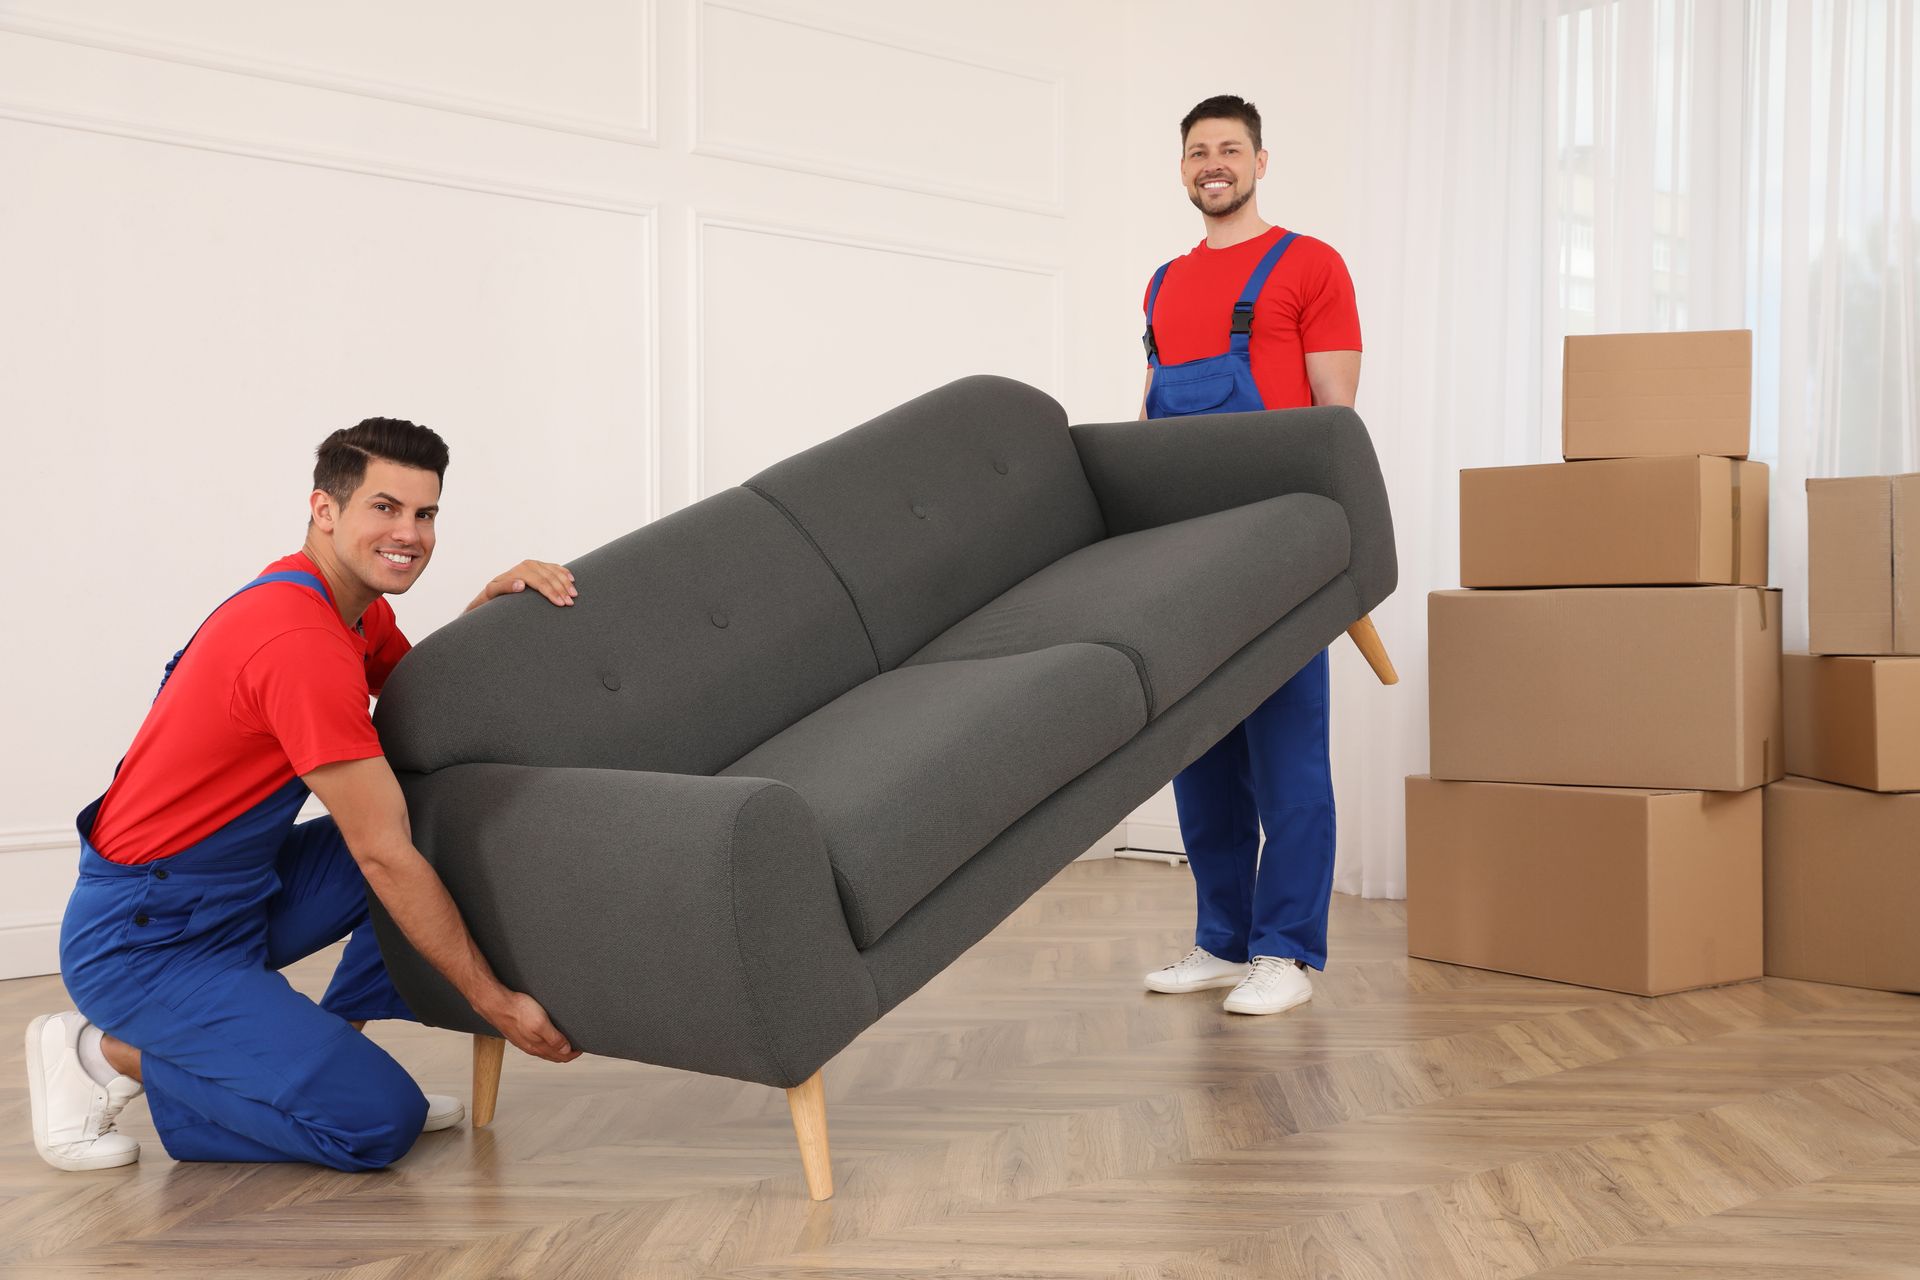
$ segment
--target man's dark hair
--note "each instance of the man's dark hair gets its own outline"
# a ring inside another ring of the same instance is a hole
[[[1262,149],[1261,119],[1257,107],[1237,95],[1217,95],[1200,102],[1181,121],[1181,142],[1184,149],[1188,135],[1195,124],[1203,119],[1227,119],[1241,121],[1248,130],[1253,148],[1257,152]]]
[[[334,431],[318,446],[312,486],[328,494],[344,505],[364,480],[369,459],[378,458],[404,466],[431,471],[442,481],[450,457],[447,445],[435,431],[402,419],[378,417],[365,419],[353,427]]]

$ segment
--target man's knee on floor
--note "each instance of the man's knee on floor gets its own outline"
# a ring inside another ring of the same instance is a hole
[[[409,1078],[404,1087],[366,1088],[345,1106],[334,1110],[325,1120],[312,1123],[318,1146],[325,1156],[324,1164],[343,1171],[368,1171],[387,1167],[406,1154],[420,1135],[428,1107],[425,1096]]]
[[[405,1155],[419,1135],[427,1112],[426,1098],[409,1074],[388,1053],[356,1031],[344,1031],[310,1061],[294,1094],[288,1097],[289,1111],[304,1121],[321,1163],[347,1171],[383,1168]]]

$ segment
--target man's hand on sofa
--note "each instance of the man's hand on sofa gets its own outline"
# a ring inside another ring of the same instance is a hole
[[[516,593],[531,589],[537,591],[558,606],[571,605],[578,594],[572,572],[561,565],[528,559],[490,580],[463,612],[471,610],[500,595]]]
[[[475,1010],[513,1045],[529,1055],[556,1062],[569,1062],[580,1056],[580,1051],[572,1047],[567,1037],[554,1026],[544,1008],[531,996],[499,986],[496,997],[475,1005]]]
[[[309,788],[326,806],[369,886],[413,946],[509,1041],[531,1055],[564,1062],[579,1056],[536,1000],[502,985],[476,943],[442,880],[411,842],[411,826],[405,798],[384,756],[324,764],[301,776]]]

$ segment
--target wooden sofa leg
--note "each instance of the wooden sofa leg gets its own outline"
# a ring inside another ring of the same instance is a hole
[[[1361,652],[1382,684],[1391,685],[1398,683],[1398,676],[1369,615],[1363,617],[1349,628],[1347,632]]]
[[[824,1087],[821,1074],[817,1072],[804,1083],[786,1090],[811,1200],[820,1201],[832,1198],[833,1186],[828,1141]]]
[[[497,1101],[501,1069],[506,1042],[503,1038],[476,1033],[473,1037],[472,1125],[477,1128],[487,1126],[493,1119]]]

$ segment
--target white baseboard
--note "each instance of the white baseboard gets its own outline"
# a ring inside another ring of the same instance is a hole
[[[58,972],[58,945],[60,919],[56,917],[46,921],[0,926],[0,979],[17,978],[54,974]]]
[[[1114,858],[1160,861],[1179,866],[1185,862],[1184,846],[1177,823],[1131,818],[1115,828],[1100,842],[1079,857],[1079,861]]]
[[[1124,824],[1125,834],[1124,847],[1131,849],[1148,852],[1184,855],[1184,845],[1178,825],[1174,823],[1149,820],[1142,820],[1135,818]]]
[[[1092,847],[1079,856],[1076,861],[1108,859],[1116,856],[1116,851],[1126,844],[1125,833],[1126,824],[1123,823],[1110,832]]]
[[[0,884],[6,885],[6,895],[0,902],[0,979],[43,975],[58,972],[58,933],[65,906],[74,881],[79,846],[78,837],[71,825],[0,832]]]

